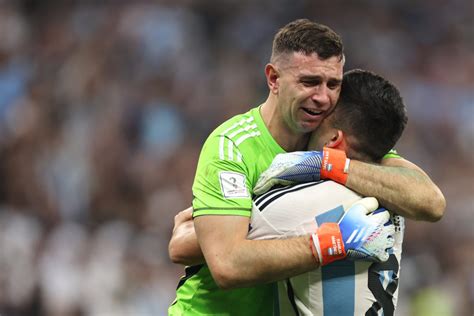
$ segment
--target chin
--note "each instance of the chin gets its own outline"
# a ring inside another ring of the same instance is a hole
[[[312,132],[317,129],[320,125],[320,122],[316,123],[306,123],[300,124],[299,128],[299,132],[304,133],[308,133]]]

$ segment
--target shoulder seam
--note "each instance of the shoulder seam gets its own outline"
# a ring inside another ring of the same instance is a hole
[[[251,210],[250,208],[246,208],[230,207],[206,207],[202,208],[197,208],[192,211],[195,212],[205,210],[246,210],[250,211]]]

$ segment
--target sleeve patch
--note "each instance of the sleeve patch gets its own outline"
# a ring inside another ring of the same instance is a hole
[[[224,198],[250,198],[249,192],[246,185],[246,179],[245,175],[239,173],[224,171],[219,173],[219,179],[221,188]]]

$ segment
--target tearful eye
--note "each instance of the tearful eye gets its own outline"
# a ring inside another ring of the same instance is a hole
[[[311,87],[319,85],[320,83],[316,81],[302,81],[303,85],[309,87]]]
[[[333,90],[339,88],[341,86],[341,82],[333,82],[332,81],[328,82],[328,85],[327,85],[329,89]]]
[[[317,77],[309,76],[311,77],[306,76],[305,77],[301,77],[299,81],[300,81],[300,83],[307,87],[312,87],[320,85],[323,82],[321,78]]]

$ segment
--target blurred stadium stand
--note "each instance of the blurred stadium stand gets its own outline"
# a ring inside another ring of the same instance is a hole
[[[168,258],[167,247],[175,213],[191,204],[191,187],[200,148],[207,134],[219,123],[264,101],[267,93],[263,71],[270,54],[272,36],[277,28],[296,18],[307,17],[330,26],[342,36],[346,46],[346,69],[365,68],[383,75],[398,85],[408,107],[409,125],[397,148],[403,156],[424,168],[445,193],[448,204],[445,216],[438,224],[407,221],[397,315],[474,315],[474,12],[472,2],[467,0],[395,1],[224,0],[100,1],[0,1],[0,180],[0,316],[45,315],[60,316],[87,315],[164,315],[174,296],[174,291],[183,267],[173,265]]]

